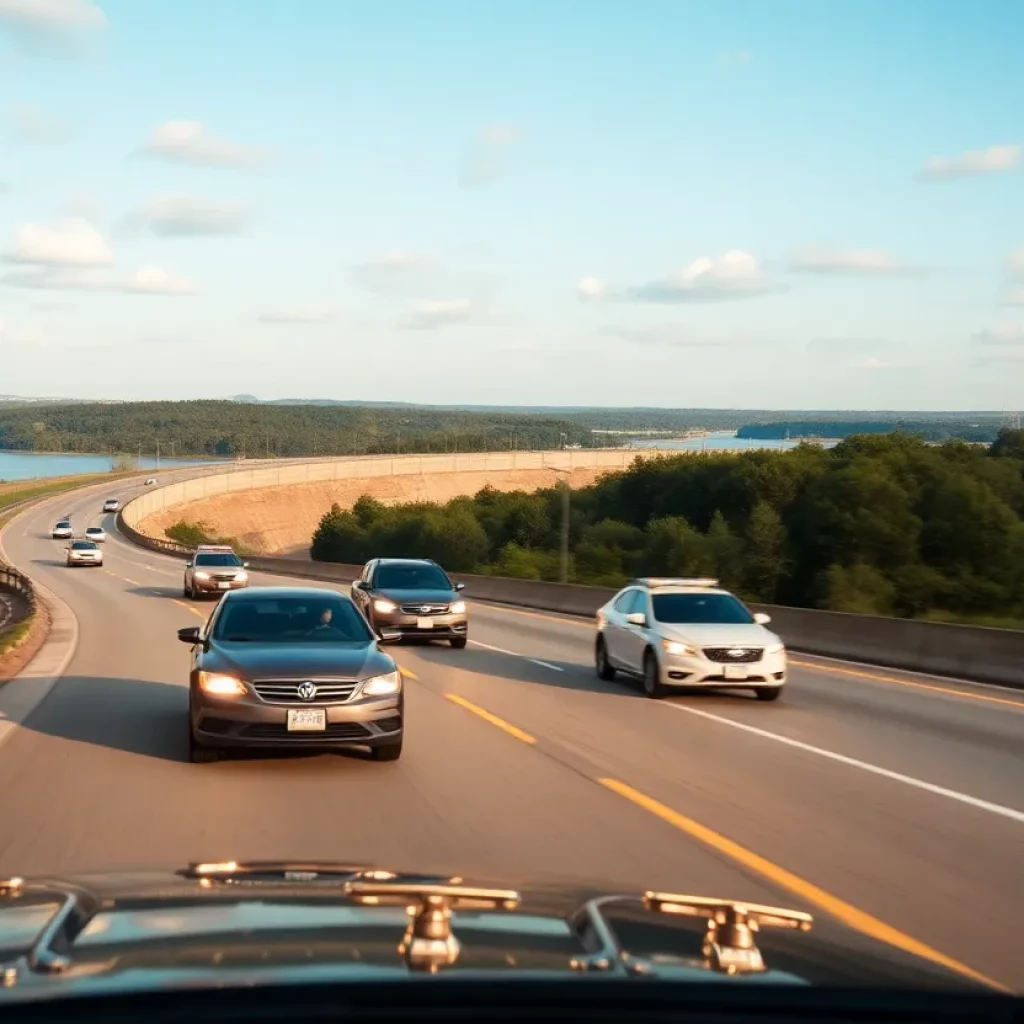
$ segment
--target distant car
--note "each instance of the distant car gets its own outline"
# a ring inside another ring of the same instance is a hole
[[[144,482],[144,486],[154,486],[157,482],[156,478],[147,478]]]
[[[70,567],[82,565],[94,565],[101,566],[103,562],[102,552],[92,540],[75,540],[66,547],[66,564]]]
[[[118,499],[108,499],[104,502],[103,509],[103,513],[110,513],[117,512],[120,507],[120,503]]]
[[[398,631],[404,636],[447,640],[454,649],[465,648],[468,637],[468,614],[466,601],[459,596],[465,585],[453,582],[435,561],[427,560],[380,558],[367,563],[359,579],[352,584],[351,592],[353,600],[374,627]]]
[[[104,543],[107,536],[103,528],[96,526],[86,528],[85,533],[85,539],[90,540],[96,543]]]
[[[248,584],[247,564],[243,562],[230,546],[212,545],[200,545],[186,564],[183,585],[183,595],[193,600],[203,595],[246,588]]]
[[[289,749],[328,747],[369,747],[374,760],[397,761],[402,751],[404,707],[403,678],[394,660],[378,647],[380,640],[348,597],[322,588],[263,587],[225,595],[205,625],[177,630],[179,640],[192,646],[190,679],[188,736],[190,761],[214,761],[225,747],[255,747]]]
[[[69,519],[64,519],[57,522],[52,529],[52,539],[69,539],[74,536],[74,532],[72,524]]]
[[[774,701],[780,696],[787,674],[786,648],[778,636],[764,628],[771,618],[764,613],[754,613],[713,579],[648,578],[635,580],[598,611],[595,656],[597,675],[608,682],[620,671],[641,678],[648,697],[661,698],[675,689],[695,688],[704,689],[751,688],[759,700]]]

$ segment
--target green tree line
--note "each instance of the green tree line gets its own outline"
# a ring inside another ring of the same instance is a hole
[[[988,450],[953,440],[937,447],[904,433],[853,436],[831,449],[806,444],[787,452],[752,452],[638,459],[629,470],[605,475],[595,485],[572,491],[568,520],[571,581],[614,586],[642,574],[712,575],[748,600],[864,613],[1012,624],[1024,620],[1024,431],[1003,430]],[[317,560],[358,563],[373,557],[432,557],[450,570],[545,580],[559,579],[562,496],[558,487],[532,493],[485,490],[447,502],[386,506],[365,495],[348,511],[335,506],[324,515],[312,539],[311,554]]]
[[[162,456],[249,457],[299,457],[303,456],[557,448],[564,444],[592,445],[589,430],[584,424],[550,416],[441,410],[422,407],[387,407],[312,405],[257,405],[228,401],[190,401],[0,407],[0,450],[152,454],[159,448]]]

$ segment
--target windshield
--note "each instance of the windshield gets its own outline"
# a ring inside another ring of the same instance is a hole
[[[411,563],[409,564],[386,564],[378,567],[374,581],[374,586],[379,589],[386,590],[437,589],[450,590],[452,586],[451,582],[439,567],[426,563]]]
[[[337,596],[327,593],[322,597],[267,597],[249,596],[243,600],[229,601],[217,618],[212,635],[214,640],[228,642],[291,643],[368,643],[373,640],[373,635],[365,620],[352,603]]]
[[[77,541],[72,544],[72,550],[97,550],[96,546],[94,543],[87,541]]]
[[[101,534],[104,532],[102,528],[96,527],[90,527],[86,529],[86,534]]]
[[[61,528],[66,529],[71,527],[71,522],[64,520],[66,521],[61,521],[56,524],[56,528]]]
[[[237,555],[226,553],[221,553],[217,554],[206,554],[196,555],[195,562],[196,566],[219,567],[238,567],[242,564]]]
[[[672,593],[653,596],[652,601],[655,621],[669,624],[752,624],[754,620],[750,612],[731,594],[694,594]]]

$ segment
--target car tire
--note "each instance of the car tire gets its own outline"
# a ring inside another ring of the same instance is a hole
[[[449,639],[450,646],[454,649],[464,649],[467,645],[469,637],[461,636],[459,637],[453,637]]]
[[[644,659],[643,682],[645,694],[652,699],[660,699],[666,695],[667,689],[658,679],[659,667],[656,655],[648,649]]]
[[[782,686],[777,687],[759,687],[754,690],[757,700],[762,701],[775,701],[779,699],[782,691]]]
[[[190,722],[188,728],[188,760],[192,763],[213,763],[219,759],[220,754],[217,749],[203,746],[197,743]]]
[[[400,738],[397,742],[376,746],[371,748],[371,756],[374,761],[396,761],[400,758],[402,751],[402,741]]]
[[[605,642],[602,636],[598,636],[595,646],[595,661],[596,673],[601,680],[608,681],[614,681],[618,672],[613,665],[609,661]]]

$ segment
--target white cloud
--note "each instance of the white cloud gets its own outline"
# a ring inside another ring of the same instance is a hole
[[[968,151],[953,157],[935,156],[929,158],[917,174],[920,180],[949,180],[1011,170],[1020,165],[1023,151],[1021,145],[994,145],[981,150]]]
[[[311,306],[282,309],[263,313],[257,318],[259,322],[270,324],[306,324],[311,325],[331,323],[334,319],[334,313],[329,307],[312,305]]]
[[[433,276],[435,269],[427,258],[412,252],[401,250],[394,250],[383,255],[352,267],[350,272],[351,280],[371,291],[382,294],[406,292],[410,289],[423,286],[427,280]]]
[[[23,41],[45,48],[60,51],[76,50],[90,36],[106,27],[106,18],[99,6],[91,0],[0,0],[0,28],[5,28]]]
[[[192,237],[236,234],[242,230],[248,218],[248,210],[244,203],[210,200],[188,196],[170,196],[153,199],[128,217],[131,222],[143,224],[160,237]]]
[[[428,330],[450,325],[467,323],[476,320],[481,312],[471,299],[464,298],[445,300],[433,300],[422,303],[404,317],[401,322],[402,327],[410,329]]]
[[[1011,288],[1004,293],[1002,299],[1002,304],[1009,306],[1024,306],[1024,285],[1019,287]]]
[[[728,300],[785,290],[786,286],[767,278],[754,255],[733,249],[718,258],[703,256],[663,278],[631,290],[629,296],[640,301],[659,303],[696,303]]]
[[[93,266],[109,264],[113,261],[113,252],[101,233],[88,221],[80,217],[70,217],[51,224],[26,224],[17,231],[13,248],[5,255],[8,262],[55,266]]]
[[[60,290],[125,293],[134,294],[188,295],[195,290],[187,280],[156,267],[142,267],[125,277],[108,270],[88,267],[70,267],[36,266],[7,273],[0,279],[0,283],[15,287],[44,290]]]
[[[823,248],[809,248],[795,254],[789,266],[792,271],[828,274],[866,276],[902,276],[920,274],[922,269],[895,260],[885,252],[878,250],[839,250]]]
[[[472,187],[489,184],[501,177],[506,168],[508,150],[522,138],[522,129],[517,125],[496,123],[482,129],[468,147],[463,159],[461,178],[463,185]]]
[[[256,166],[266,159],[266,150],[228,141],[209,134],[201,122],[183,120],[166,122],[155,129],[142,151],[152,156],[178,163],[209,167],[233,167],[240,168]]]
[[[600,302],[609,297],[610,287],[607,281],[594,277],[582,277],[577,284],[577,296],[581,302]]]
[[[1011,347],[1024,346],[1024,323],[1003,322],[997,324],[990,328],[977,332],[974,336],[974,340],[981,345],[994,346],[1007,346]]]
[[[6,346],[36,346],[45,343],[45,335],[36,328],[22,324],[0,319],[0,349]]]
[[[17,141],[43,145],[61,144],[69,140],[73,133],[73,124],[69,119],[61,117],[32,104],[18,104],[8,108],[5,112],[5,120],[10,133]]]

